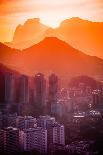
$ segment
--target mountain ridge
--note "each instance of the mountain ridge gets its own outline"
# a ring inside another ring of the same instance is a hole
[[[0,54],[4,56],[1,57],[0,55],[0,62],[4,64],[5,65],[7,65],[12,68],[10,69],[15,69],[21,73],[32,76],[36,73],[39,72],[41,72],[47,75],[51,73],[52,72],[60,76],[61,77],[68,79],[70,77],[82,75],[86,75],[94,77],[95,76],[103,76],[103,60],[99,58],[94,56],[90,56],[74,48],[70,45],[63,41],[55,37],[48,37],[46,38],[37,44],[31,47],[21,51],[20,50],[10,49],[12,50],[8,52],[10,53],[9,55],[7,50],[6,52],[6,46],[5,45],[5,50],[0,48]]]
[[[103,47],[103,41],[102,37],[103,31],[103,22],[95,22],[82,19],[77,17],[72,17],[74,18],[67,19],[61,22],[59,26],[55,28],[48,27],[40,22],[40,19],[33,19],[39,24],[34,24],[34,26],[30,26],[32,25],[32,20],[29,20],[29,29],[33,29],[31,30],[26,30],[24,36],[23,35],[22,32],[23,30],[18,32],[18,34],[16,33],[14,34],[14,38],[16,38],[19,34],[19,43],[17,43],[14,45],[11,43],[6,43],[6,45],[17,48],[22,47],[19,49],[23,49],[28,48],[33,45],[38,43],[46,37],[57,37],[62,40],[68,43],[75,48],[86,53],[90,55],[95,55],[99,57],[103,58],[103,53],[102,55]],[[26,23],[25,25],[26,21],[22,27],[22,29],[26,29],[27,28]],[[42,25],[44,28],[45,26],[43,33],[41,33],[42,31],[42,29],[40,25]],[[34,28],[36,31],[35,25],[39,25],[37,26],[37,30],[35,33]],[[23,37],[24,40],[24,41],[22,41],[22,37]],[[22,34],[20,38],[20,36],[19,33]],[[26,34],[27,37],[24,37]],[[13,42],[15,42],[14,40]],[[41,31],[38,31],[39,30]],[[26,39],[26,42],[25,40]]]

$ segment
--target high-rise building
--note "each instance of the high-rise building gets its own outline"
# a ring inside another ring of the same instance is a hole
[[[3,126],[3,116],[1,111],[0,114],[0,130]]]
[[[5,153],[12,154],[19,151],[19,130],[16,128],[10,127],[6,127],[8,128],[4,129],[4,149]]]
[[[36,118],[35,118],[31,116],[23,116],[25,117],[21,116],[18,116],[16,119],[16,127],[20,129],[25,129],[32,128],[36,126]]]
[[[52,146],[50,145],[55,143],[65,145],[65,136],[64,125],[62,125],[56,122],[54,117],[46,116],[40,116],[37,120],[37,124],[38,126],[43,128],[46,129],[47,129],[47,142],[48,149],[49,151],[49,147]]]
[[[102,94],[101,96],[101,91],[99,90],[94,90],[92,94],[93,96],[93,105],[91,105],[95,108],[98,107],[98,106],[101,102]]]
[[[4,131],[2,130],[0,130],[0,154],[2,154],[4,149]]]
[[[16,122],[17,114],[15,113],[13,114],[11,114],[7,115],[7,126],[17,127],[16,126]]]
[[[16,95],[15,84],[15,78],[13,73],[6,73],[5,76],[5,102],[8,103],[13,103],[15,100]]]
[[[48,125],[53,125],[55,122],[55,117],[45,116],[39,116],[39,118],[37,120],[37,126],[44,128],[47,128]]]
[[[29,103],[29,81],[27,76],[23,75],[19,78],[19,103],[23,103],[24,104]]]
[[[54,124],[48,124],[47,129],[48,144],[48,151],[50,147],[52,144],[58,144],[65,145],[65,136],[64,125],[58,124],[60,123],[55,122]]]
[[[5,100],[5,77],[3,73],[1,71],[0,74],[0,104],[2,104]],[[1,109],[1,108],[0,107],[0,109]]]
[[[16,127],[20,129],[20,130],[25,129],[25,117],[21,116],[18,116],[16,119]]]
[[[43,74],[39,73],[37,74],[36,74],[34,79],[34,83],[35,87],[34,85],[35,89],[35,100],[38,110],[40,114],[43,112],[43,107],[47,106],[46,105],[46,81]]]
[[[47,130],[40,127],[36,127],[38,128],[32,128],[26,129],[20,132],[20,138],[21,148],[26,151],[36,150],[40,152],[41,153],[47,153]]]
[[[56,104],[57,103],[58,89],[58,78],[55,74],[51,74],[49,78],[49,87],[48,94],[49,92],[48,97],[48,107],[50,113],[51,111],[51,106],[52,104]]]
[[[65,136],[64,125],[58,124],[60,123],[55,123],[53,126],[53,143],[65,145]]]

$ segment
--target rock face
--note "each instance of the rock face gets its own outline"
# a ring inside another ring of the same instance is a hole
[[[101,76],[103,75],[103,60],[99,58],[92,56],[87,55],[74,48],[65,42],[54,37],[48,37],[44,39],[44,40],[37,44],[27,49],[21,51],[13,49],[10,48],[2,44],[0,44],[0,62],[6,65],[10,68],[20,72],[24,74],[33,75],[38,72],[41,72],[47,75],[51,73],[51,72],[55,73],[60,76],[60,79],[62,77],[68,80],[69,77],[82,75],[86,75],[91,76],[93,77],[98,75]]]
[[[13,41],[10,43],[6,43],[6,45],[19,49],[23,49],[28,47],[41,41],[43,38],[44,33],[48,28],[47,26],[41,23],[40,24],[40,19],[38,18],[33,18],[35,19],[30,19],[25,22],[24,25],[18,25],[16,29],[14,34]]]
[[[103,58],[103,22],[93,22],[85,20],[75,17],[76,18],[67,19],[62,22],[59,27],[55,29],[49,28],[46,26],[40,23],[39,19],[32,19],[25,22],[24,25],[19,25],[16,29],[13,40],[11,43],[6,43],[8,46],[17,48],[18,49],[24,49],[29,47],[39,42],[45,38],[46,37],[56,37],[68,43],[75,48],[86,53],[90,55],[95,55],[99,57]]]

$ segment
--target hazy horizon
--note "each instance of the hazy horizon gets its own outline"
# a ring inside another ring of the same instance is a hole
[[[79,17],[85,19],[87,19],[93,21],[101,21],[102,23],[103,19],[102,15],[103,13],[103,2],[100,0],[81,0],[83,1],[77,0],[73,0],[72,2],[67,0],[62,1],[60,0],[53,0],[48,2],[47,0],[42,0],[36,1],[38,0],[32,0],[28,2],[27,0],[20,0],[16,1],[10,0],[1,0],[0,3],[0,35],[0,41],[3,42],[7,42],[12,40],[15,29],[18,24],[23,24],[27,19],[36,17],[41,19],[41,22],[46,25],[48,25],[52,27],[57,27],[60,23],[62,21],[65,19],[75,17]],[[88,9],[88,13],[87,11]]]

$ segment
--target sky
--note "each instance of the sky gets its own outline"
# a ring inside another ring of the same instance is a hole
[[[23,24],[27,19],[32,18],[40,18],[41,22],[49,26],[55,27],[59,26],[60,22],[64,20],[65,19],[73,17],[81,17],[81,18],[90,20],[95,21],[103,21],[103,0],[0,0],[0,42],[8,42],[12,40],[15,29],[18,24]]]

